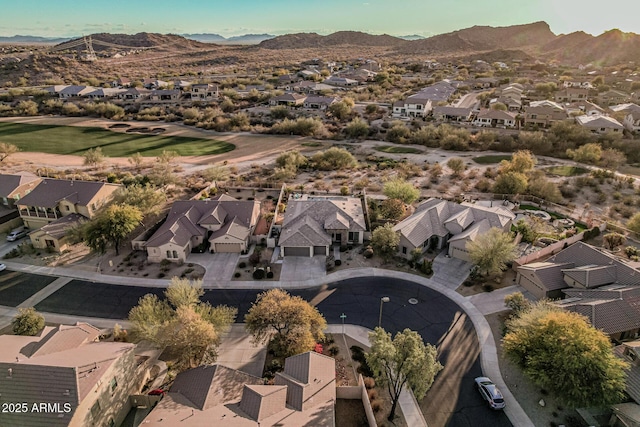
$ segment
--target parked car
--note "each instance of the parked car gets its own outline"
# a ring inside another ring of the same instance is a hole
[[[0,271],[2,271],[6,269],[6,265],[1,263],[0,264]]]
[[[26,236],[29,232],[29,230],[25,227],[21,227],[13,230],[7,235],[6,239],[7,241],[12,242],[22,238]]]
[[[505,404],[503,396],[499,389],[496,386],[488,377],[478,377],[474,379],[479,392],[482,396],[489,404],[492,409],[501,409],[505,408]]]

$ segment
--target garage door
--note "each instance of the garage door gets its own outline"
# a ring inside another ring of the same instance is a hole
[[[327,255],[326,246],[314,246],[314,255]]]
[[[215,246],[215,252],[220,253],[240,253],[241,251],[241,244],[239,243],[216,243]]]
[[[304,256],[309,257],[310,251],[309,252],[309,247],[285,247],[284,250],[284,256]]]
[[[451,249],[451,257],[465,261],[470,261],[470,257],[468,252],[459,248],[452,246]]]

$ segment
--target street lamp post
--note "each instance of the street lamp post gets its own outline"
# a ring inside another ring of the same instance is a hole
[[[342,321],[342,333],[344,336],[345,332],[345,324],[346,314],[342,313],[340,316],[340,317]]]
[[[390,302],[390,298],[385,296],[380,299],[379,321],[378,327],[381,327],[382,317],[383,304],[386,303]]]

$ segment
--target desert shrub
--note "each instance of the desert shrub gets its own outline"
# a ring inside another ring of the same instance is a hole
[[[338,355],[339,353],[339,347],[338,347],[334,345],[328,348],[328,352],[330,356],[334,357]]]
[[[260,268],[258,269],[256,269],[253,273],[253,278],[256,280],[260,280],[264,278],[266,274],[264,269]]]
[[[243,261],[238,264],[238,268],[244,268],[246,267],[246,263]]]
[[[236,272],[235,274],[234,272],[234,277],[237,278],[238,278],[242,275],[241,274],[240,272]]]
[[[376,385],[375,379],[371,377],[365,377],[363,381],[364,381],[365,388],[369,389],[373,389]]]

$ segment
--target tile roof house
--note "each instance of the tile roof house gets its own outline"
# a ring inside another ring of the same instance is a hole
[[[58,94],[60,98],[67,98],[78,97],[83,96],[96,90],[96,88],[91,86],[86,86],[70,85],[72,86],[67,86],[60,90],[59,90]]]
[[[274,97],[269,100],[270,105],[275,106],[282,105],[291,107],[298,106],[303,104],[307,97],[306,95],[295,93],[285,93],[285,94]]]
[[[596,98],[596,102],[601,106],[606,106],[625,103],[630,101],[631,97],[629,94],[613,89],[600,93]]]
[[[471,120],[472,114],[472,108],[463,108],[448,106],[435,106],[433,109],[433,117],[438,120],[458,122],[467,122]]]
[[[475,126],[484,127],[512,128],[516,127],[516,114],[507,111],[488,109],[480,110],[473,123]]]
[[[429,249],[442,249],[449,243],[448,255],[469,262],[469,256],[466,250],[466,242],[475,240],[476,236],[485,232],[494,226],[508,232],[516,215],[504,207],[488,207],[467,203],[460,204],[453,202],[432,198],[419,205],[413,214],[394,226],[394,230],[400,234],[400,241],[398,249],[398,256],[410,259],[412,250],[419,248],[424,252]]]
[[[281,248],[281,253],[285,256],[298,256],[329,255],[329,247],[334,244],[343,245],[349,243],[359,244],[363,242],[364,233],[367,229],[361,200],[357,198],[341,196],[315,196],[303,195],[300,199],[291,198],[288,202],[278,244]]]
[[[334,103],[338,102],[338,97],[316,96],[308,96],[304,101],[303,106],[304,108],[321,110],[325,110]]]
[[[558,102],[573,102],[577,101],[586,100],[589,92],[589,90],[585,88],[579,87],[568,87],[558,91],[555,95],[555,100]]]
[[[3,402],[25,402],[30,409],[24,413],[0,412],[0,426],[75,426],[98,425],[120,425],[129,410],[129,396],[139,391],[143,382],[143,371],[139,369],[134,354],[135,344],[116,342],[98,342],[100,330],[86,323],[78,323],[72,326],[47,327],[37,336],[0,335],[0,372],[0,388]],[[44,411],[31,410],[33,404],[48,403],[52,409]]]
[[[19,200],[34,189],[42,180],[41,178],[33,174],[26,172],[15,174],[0,174],[0,200],[1,204],[12,209],[18,200]]]
[[[556,122],[565,120],[568,118],[568,114],[563,107],[553,102],[548,105],[536,104],[532,102],[530,106],[524,107],[524,127],[532,127],[547,128]]]
[[[92,181],[61,180],[45,178],[29,193],[17,202],[20,215],[26,227],[34,230],[56,222],[67,216],[74,214],[90,219],[105,205],[112,200],[116,191],[122,187],[121,185]],[[54,242],[46,242],[36,241],[32,239],[34,246],[41,247],[49,247],[58,251],[58,246],[53,246]],[[68,219],[63,223],[69,225]]]
[[[612,406],[615,417],[622,421],[622,424],[618,423],[610,425],[640,426],[640,339],[623,343],[614,347],[614,354],[621,359],[628,363],[629,367],[626,371],[625,392],[633,401]]]
[[[604,116],[591,116],[584,115],[576,117],[576,123],[589,130],[594,133],[602,134],[609,133],[617,133],[622,134],[624,126],[612,117]]]
[[[640,106],[635,106],[634,108],[629,109],[627,114],[624,119],[623,124],[625,128],[632,132],[640,132]]]
[[[217,100],[219,96],[219,90],[217,85],[213,84],[192,84],[190,88],[190,95],[192,100],[205,101]]]
[[[538,298],[567,298],[558,301],[558,305],[565,309],[586,315],[595,327],[602,330],[614,339],[623,339],[640,331],[640,271],[611,255],[583,242],[577,242],[543,262],[537,262],[517,267],[516,282]]]
[[[202,427],[217,424],[227,427],[252,427],[258,425],[288,427],[335,425],[334,407],[336,398],[335,359],[313,352],[309,352],[287,358],[283,372],[276,374],[275,385],[264,385],[263,380],[245,373],[219,365],[203,366],[180,373],[169,391],[144,420],[142,425],[151,427],[155,426],[178,425],[187,419],[189,427]]]
[[[207,247],[211,252],[240,253],[247,250],[250,242],[250,237],[253,232],[258,221],[260,210],[260,203],[256,201],[241,201],[229,196],[222,195],[210,200],[200,200],[178,201],[174,202],[165,221],[158,229],[143,245],[147,251],[149,262],[159,262],[165,259],[172,261],[185,261],[188,254],[200,246],[204,251]]]

